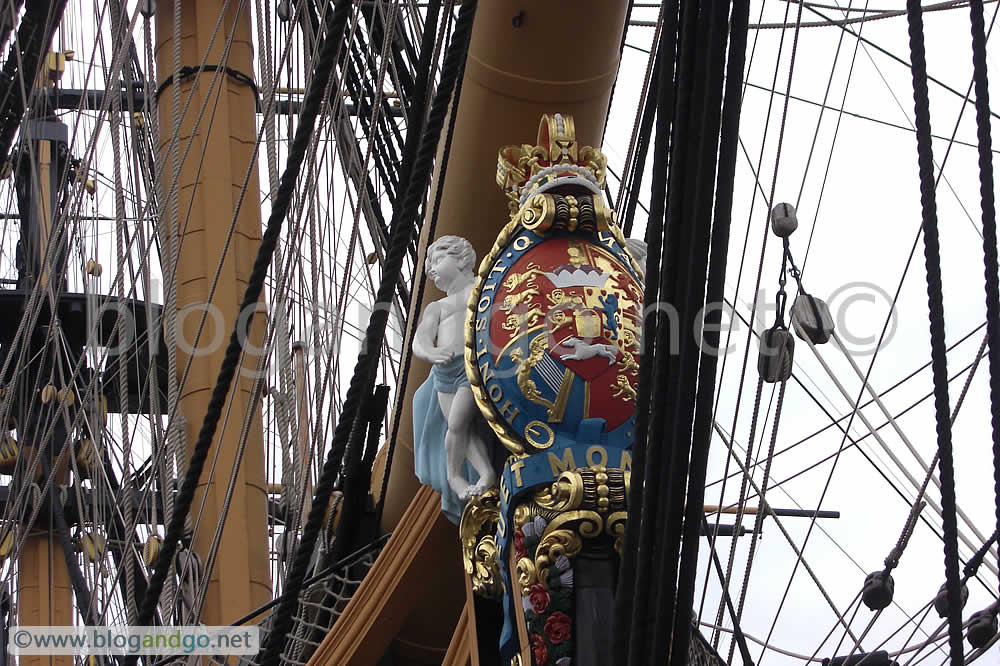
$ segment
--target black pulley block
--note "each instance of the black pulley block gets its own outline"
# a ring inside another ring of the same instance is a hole
[[[934,607],[940,617],[945,618],[948,614],[948,605],[946,584],[943,584],[936,596],[934,602]],[[961,605],[964,609],[969,597],[969,591],[967,585],[963,583],[961,587]]]
[[[791,317],[794,330],[800,338],[811,341],[814,345],[823,344],[829,341],[835,329],[834,322],[828,306],[824,301],[809,294],[800,293],[793,304],[791,310]]]
[[[891,661],[886,651],[876,651],[869,653],[859,653],[848,656],[842,656],[824,659],[822,662],[823,666],[895,666],[897,662]]]
[[[794,338],[788,330],[780,327],[774,327],[764,332],[761,336],[758,363],[758,371],[761,377],[765,382],[774,383],[785,381],[791,376],[794,351]]]
[[[870,574],[866,577],[862,592],[862,601],[870,610],[874,611],[883,610],[892,602],[894,590],[894,582],[891,575],[882,571],[877,571]]]
[[[998,632],[998,625],[997,616],[994,610],[990,608],[975,613],[970,617],[967,630],[967,637],[970,643],[974,648],[979,649],[986,647],[993,638]]]

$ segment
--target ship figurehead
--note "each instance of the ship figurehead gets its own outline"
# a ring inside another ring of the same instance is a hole
[[[606,159],[597,148],[577,145],[572,117],[556,114],[542,116],[536,145],[507,146],[500,151],[497,178],[510,203],[510,220],[481,264],[470,298],[466,332],[466,371],[478,406],[510,456],[503,467],[499,489],[471,499],[460,524],[466,568],[478,593],[502,597],[506,619],[500,645],[504,663],[568,664],[580,649],[611,649],[600,642],[611,626],[612,605],[578,614],[573,578],[585,574],[589,585],[606,586],[612,594],[627,512],[626,502],[635,419],[642,312],[642,266],[633,257],[603,197]],[[577,618],[588,617],[581,627]]]

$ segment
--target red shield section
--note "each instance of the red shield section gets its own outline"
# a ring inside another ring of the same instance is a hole
[[[495,361],[544,332],[550,359],[558,367],[567,369],[587,384],[583,418],[605,418],[609,432],[625,423],[633,414],[638,365],[641,287],[619,258],[596,243],[581,239],[563,237],[544,241],[527,250],[505,275],[495,299],[489,326]]]

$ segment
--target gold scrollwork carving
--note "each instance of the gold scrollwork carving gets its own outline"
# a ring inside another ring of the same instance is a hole
[[[534,518],[535,513],[531,504],[529,503],[523,503],[515,507],[513,523],[515,529],[519,528]]]
[[[623,542],[628,515],[627,511],[619,511],[609,514],[605,521],[605,530],[607,534],[613,538],[616,552],[621,556],[622,552]]]
[[[459,529],[462,546],[464,567],[467,575],[471,577],[473,590],[476,594],[489,598],[499,598],[502,594],[502,586],[495,530],[499,517],[499,492],[495,489],[491,489],[482,495],[472,498],[463,511]]]
[[[603,517],[595,511],[585,510],[577,510],[561,513],[550,521],[547,530],[557,530],[563,528],[574,527],[575,531],[585,538],[593,538],[600,535],[603,531],[604,523]]]
[[[536,494],[535,501],[542,507],[557,511],[566,511],[575,509],[581,506],[585,490],[583,476],[576,471],[568,471],[562,473],[552,484]]]
[[[513,527],[520,529],[540,516],[544,522],[536,522],[536,530],[543,529],[532,563],[529,558],[521,558],[517,564],[518,586],[524,595],[532,583],[547,581],[551,565],[562,555],[572,558],[580,551],[585,539],[596,539],[604,535],[611,539],[615,550],[621,555],[628,514],[626,505],[631,476],[629,471],[596,465],[586,468],[579,468],[561,473],[552,484],[540,487],[531,494],[530,499],[517,505],[514,509]]]
[[[499,551],[494,535],[487,535],[477,544],[474,553],[472,580],[473,591],[478,595],[489,598],[499,598],[503,593],[499,564]]]
[[[550,229],[556,214],[555,204],[553,198],[544,194],[538,194],[530,197],[520,209],[514,219],[520,223],[524,228],[541,234]]]
[[[562,555],[571,558],[577,554],[582,547],[582,540],[576,533],[568,529],[551,529],[551,523],[539,543],[535,555],[534,566],[535,574],[538,580],[546,581],[548,577],[548,567]]]
[[[518,578],[518,582],[521,592],[521,596],[526,596],[531,586],[538,581],[538,570],[535,562],[527,557],[519,558],[516,564],[516,569]]]

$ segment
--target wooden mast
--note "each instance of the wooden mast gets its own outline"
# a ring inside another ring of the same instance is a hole
[[[177,168],[178,220],[170,219],[171,203],[165,200],[164,222],[175,243],[180,243],[176,272],[177,296],[178,382],[190,355],[194,356],[185,384],[180,387],[180,413],[185,417],[188,456],[197,438],[231,332],[239,319],[238,310],[261,238],[259,182],[253,150],[256,142],[255,91],[243,78],[254,76],[249,5],[218,0],[180,0],[180,79],[174,80],[174,1],[158,2],[155,55],[161,92],[158,105],[163,191],[169,193],[175,167],[170,157],[171,137],[179,131],[178,161],[189,155]],[[250,418],[246,446],[219,544],[216,562],[205,583],[208,588],[200,620],[205,625],[224,625],[271,600],[267,531],[267,491],[265,478],[263,434],[259,407],[248,414],[252,384],[259,356],[247,351],[223,412],[231,414],[227,425],[223,419],[209,455],[218,461],[206,467],[191,512],[192,522],[203,514],[192,545],[206,566],[217,523],[224,510],[225,494],[240,448],[245,419]],[[261,348],[266,314],[261,303],[248,339],[251,349]],[[175,119],[172,99],[175,85],[180,87],[180,113],[191,98],[186,114]],[[209,311],[199,343],[195,344],[199,322],[204,311]],[[221,267],[230,225],[236,224]],[[218,284],[210,300],[210,290],[218,270]],[[240,197],[244,181],[248,183],[245,197]],[[199,119],[199,111],[207,102],[207,111]]]
[[[600,146],[618,63],[627,6],[626,0],[553,0],[533,4],[512,0],[491,0],[479,3],[470,45],[435,235],[458,234],[472,241],[479,259],[489,250],[508,217],[507,201],[495,182],[498,149],[502,146],[536,136],[539,116],[556,111],[574,116],[580,145]],[[457,530],[441,517],[448,527],[434,532],[447,537],[426,539],[422,546],[438,564],[423,572],[422,581],[432,593],[410,600],[410,613],[395,635],[394,653],[399,663],[442,663],[465,600]],[[429,373],[429,364],[413,358],[408,382],[397,387],[397,400],[402,401],[396,444],[380,530],[392,531],[418,496],[420,485],[413,472],[412,395]],[[443,297],[429,280],[422,301],[412,300],[408,321],[414,325],[426,303]],[[414,283],[420,278],[429,225],[424,225]],[[381,489],[382,466],[373,477],[373,489]],[[431,190],[438,187],[443,144]],[[333,632],[330,639],[353,634]],[[334,663],[314,657],[314,664]]]
[[[27,536],[18,558],[17,602],[19,625],[73,626],[73,590],[63,550],[54,530],[47,526],[44,510]],[[50,276],[60,274],[61,251],[49,255],[55,265],[49,265],[46,258],[52,228],[54,203],[56,199],[59,175],[55,161],[57,146],[54,137],[38,140],[35,155],[37,166],[32,177],[31,198],[33,224],[29,232],[32,237],[24,240],[35,251],[36,289],[47,290]],[[60,453],[59,448],[67,444],[67,432],[57,427],[51,441],[40,444],[37,455],[46,456],[51,474],[55,475],[53,487],[68,483],[68,472],[65,463],[56,469],[53,463]],[[35,83],[36,88],[51,88],[65,65],[65,55],[52,53],[45,58]],[[73,655],[21,655],[18,662],[25,666],[73,666]],[[38,434],[33,424],[19,424],[22,446],[28,443],[26,433]],[[25,122],[25,143],[32,143],[32,130],[45,120]],[[25,397],[31,411],[41,408],[40,394]],[[46,136],[44,130],[39,129],[39,136]],[[22,483],[31,482],[24,476]],[[52,507],[56,511],[61,511],[62,507]]]

